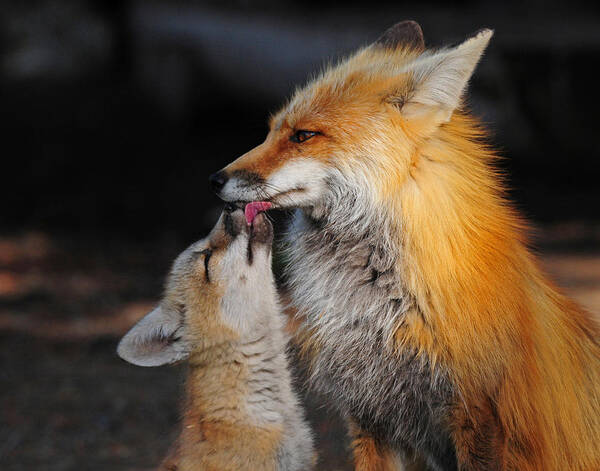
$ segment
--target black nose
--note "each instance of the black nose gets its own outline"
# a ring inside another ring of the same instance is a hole
[[[218,194],[222,189],[225,185],[228,180],[227,176],[222,170],[213,174],[209,176],[209,181],[213,190]]]

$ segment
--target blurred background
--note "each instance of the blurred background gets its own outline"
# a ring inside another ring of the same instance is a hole
[[[600,63],[600,6],[595,1],[422,1],[416,2],[253,0],[194,1],[6,0],[0,2],[0,66],[2,161],[0,208],[0,462],[9,470],[146,469],[158,463],[175,434],[183,368],[141,369],[126,364],[114,354],[118,338],[158,300],[164,276],[173,258],[191,242],[204,235],[215,222],[221,205],[208,189],[206,177],[263,140],[269,113],[277,110],[285,97],[328,59],[339,57],[376,39],[383,30],[401,19],[415,19],[422,25],[428,46],[452,43],[485,26],[497,31],[471,85],[470,105],[492,131],[515,203],[536,227],[534,243],[548,272],[592,312],[600,313],[600,208],[598,114],[600,103],[597,68]],[[346,439],[337,419],[314,398],[308,398],[311,419],[320,437],[321,469],[348,469]]]

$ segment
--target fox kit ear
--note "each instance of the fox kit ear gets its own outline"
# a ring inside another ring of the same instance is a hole
[[[483,29],[456,47],[441,50],[430,54],[426,53],[407,65],[404,70],[410,75],[410,89],[407,96],[401,100],[403,104],[402,111],[404,115],[408,117],[434,111],[440,113],[440,118],[442,122],[448,121],[459,103],[467,83],[471,76],[493,34],[491,29]]]
[[[408,20],[397,23],[388,29],[375,41],[374,45],[387,48],[394,49],[400,46],[408,46],[420,51],[424,50],[424,39],[422,30],[419,24],[414,21]]]
[[[121,339],[117,349],[118,355],[123,359],[137,366],[159,366],[182,360],[189,356],[185,343],[181,338],[183,327],[183,316],[178,312],[164,309],[159,306],[144,317]]]

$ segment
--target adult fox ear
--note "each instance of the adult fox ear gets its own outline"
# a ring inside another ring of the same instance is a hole
[[[121,340],[117,349],[118,355],[123,359],[135,365],[149,367],[173,363],[185,359],[189,355],[186,344],[181,338],[183,327],[183,318],[181,313],[158,306],[134,325],[130,330]]]
[[[464,90],[493,34],[491,29],[483,29],[462,43],[455,47],[443,49],[435,52],[423,54],[403,68],[402,72],[408,74],[408,84],[404,89],[402,96],[395,96],[389,97],[388,101],[395,102],[401,105],[403,115],[408,118],[434,112],[439,116],[440,122],[447,122],[459,104]]]
[[[423,33],[421,27],[417,22],[411,20],[408,20],[397,23],[388,29],[375,41],[374,46],[395,49],[400,46],[412,48],[419,51],[423,51],[425,47]]]

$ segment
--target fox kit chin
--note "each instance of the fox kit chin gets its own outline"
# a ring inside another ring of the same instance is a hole
[[[327,70],[301,90],[271,119],[267,140],[210,178],[215,190],[226,202],[262,201],[281,208],[297,208],[288,234],[289,264],[287,271],[289,295],[303,322],[296,336],[315,387],[330,396],[350,423],[357,470],[397,469],[400,464],[435,470],[600,470],[600,330],[592,316],[560,293],[544,275],[526,245],[524,224],[505,198],[501,182],[493,166],[494,155],[485,142],[483,129],[461,104],[463,92],[493,33],[483,29],[459,45],[435,50],[426,50],[420,26],[411,21],[397,24],[374,43]]]
[[[177,258],[168,277],[164,298],[159,306],[136,324],[119,343],[118,352],[123,359],[140,366],[155,366],[186,360],[189,365],[186,399],[181,434],[171,454],[160,469],[193,470],[310,470],[314,461],[312,438],[292,386],[286,355],[286,339],[283,332],[283,321],[275,289],[271,267],[272,226],[264,215],[252,213],[247,222],[241,210],[224,212],[216,226],[208,237],[192,245]]]

